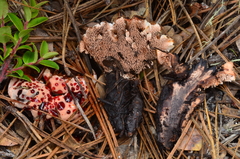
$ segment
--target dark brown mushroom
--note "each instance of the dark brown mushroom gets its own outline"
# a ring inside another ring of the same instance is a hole
[[[233,63],[229,62],[223,65],[221,70],[217,72],[216,67],[207,68],[207,62],[201,59],[199,64],[195,65],[190,71],[184,67],[183,72],[180,71],[181,75],[184,72],[188,75],[184,76],[176,76],[183,78],[180,80],[179,78],[171,83],[164,86],[157,104],[156,125],[157,123],[157,137],[160,144],[168,150],[172,149],[176,141],[177,141],[181,134],[182,129],[186,124],[190,117],[195,107],[201,103],[204,99],[205,95],[203,90],[209,87],[215,87],[224,82],[230,82],[235,80],[235,74],[233,70]],[[167,68],[171,68],[174,74],[179,75],[175,68],[182,66],[175,60],[177,55],[170,54],[166,54],[158,51],[158,61]]]

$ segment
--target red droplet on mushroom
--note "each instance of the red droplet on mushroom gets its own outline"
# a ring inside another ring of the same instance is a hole
[[[59,94],[63,94],[63,91],[61,90],[59,90],[55,93]]]
[[[34,104],[32,108],[35,109],[38,107],[35,105]]]
[[[51,109],[50,112],[52,115],[58,117],[59,115],[58,111],[53,109]]]
[[[39,108],[39,110],[43,110],[45,106],[45,102],[42,102],[39,106],[38,110]]]
[[[72,97],[70,93],[67,93],[64,97],[65,101],[67,102],[71,102],[72,101]]]
[[[69,114],[72,112],[69,110],[68,109],[66,113]]]
[[[31,92],[32,94],[35,93],[35,90],[32,89]]]
[[[71,91],[74,92],[75,90],[74,86],[73,88],[72,86]]]
[[[65,106],[64,102],[59,102],[57,105],[57,109],[59,110],[63,110],[65,107]]]

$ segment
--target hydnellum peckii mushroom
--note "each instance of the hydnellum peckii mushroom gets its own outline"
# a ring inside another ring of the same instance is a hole
[[[32,114],[34,118],[43,113],[37,111],[40,110],[46,112],[50,115],[45,116],[48,119],[54,116],[60,117],[62,120],[66,120],[78,109],[75,105],[72,97],[66,86],[67,85],[74,95],[74,96],[78,98],[81,105],[86,100],[85,97],[88,93],[88,89],[85,80],[81,77],[77,75],[77,79],[80,81],[81,87],[78,84],[73,78],[64,78],[63,76],[53,75],[51,73],[47,68],[43,74],[44,81],[45,79],[46,85],[43,81],[39,81],[36,79],[32,79],[30,82],[15,78],[11,79],[8,88],[8,93],[11,98],[18,101],[13,103],[16,107],[21,108],[30,108]]]
[[[168,54],[164,53],[160,51],[157,51],[159,63],[164,65],[168,68],[172,70],[172,74],[173,74],[177,77],[173,82],[168,84],[163,87],[157,106],[156,124],[157,128],[157,137],[159,142],[167,149],[172,149],[175,143],[178,139],[180,137],[182,128],[185,127],[187,122],[195,107],[202,102],[205,96],[203,90],[208,88],[217,86],[225,82],[230,82],[235,80],[235,74],[233,70],[233,63],[231,62],[225,63],[222,67],[222,69],[218,71],[215,67],[207,68],[207,62],[204,60],[202,60],[189,71],[187,65],[180,64],[178,63],[177,56],[170,53]]]
[[[155,49],[158,49],[167,52],[171,50],[174,46],[173,43],[173,39],[169,38],[161,33],[161,27],[157,24],[152,25],[145,20],[135,17],[131,19],[119,18],[113,23],[101,22],[101,23],[87,29],[80,44],[80,52],[88,53],[103,67],[106,74],[106,89],[107,93],[104,106],[108,114],[110,121],[117,132],[125,133],[128,136],[132,136],[139,124],[142,117],[143,101],[138,89],[138,80],[134,79],[134,75],[139,74],[144,68],[149,67],[154,59],[156,59],[156,54]]]

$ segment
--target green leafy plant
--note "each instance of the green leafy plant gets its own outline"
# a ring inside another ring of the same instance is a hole
[[[56,69],[59,69],[59,66],[54,61],[48,60],[51,58],[59,54],[56,52],[49,52],[48,45],[46,41],[42,41],[39,52],[34,43],[28,43],[26,42],[30,36],[30,32],[38,25],[48,20],[48,18],[44,17],[37,17],[39,13],[39,8],[43,5],[47,3],[47,1],[45,1],[38,3],[34,0],[29,0],[29,5],[26,1],[22,1],[23,5],[24,16],[24,20],[19,18],[15,13],[8,13],[8,4],[7,0],[0,0],[0,67],[1,65],[0,74],[0,83],[8,76],[16,77],[21,79],[30,80],[28,76],[23,73],[23,68],[28,67],[40,72],[38,65],[42,65]],[[17,54],[20,52],[22,54]]]

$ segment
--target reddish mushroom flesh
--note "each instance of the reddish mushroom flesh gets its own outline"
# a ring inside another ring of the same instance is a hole
[[[34,79],[29,82],[19,79],[14,78],[10,81],[8,89],[8,93],[11,98],[20,102],[20,103],[14,101],[14,105],[19,108],[26,108],[26,105],[28,105],[28,108],[32,108],[31,111],[33,116],[36,117],[41,114],[38,110],[44,111],[51,115],[49,115],[45,118],[49,119],[52,116],[59,116],[62,120],[66,120],[78,109],[75,105],[72,97],[70,93],[67,88],[67,84],[75,97],[79,99],[80,105],[86,100],[86,96],[88,93],[88,89],[85,81],[82,77],[76,76],[81,85],[80,87],[74,78],[68,79],[63,78],[63,76],[52,75],[49,70],[46,70],[43,75],[46,85],[43,81],[39,81]]]

